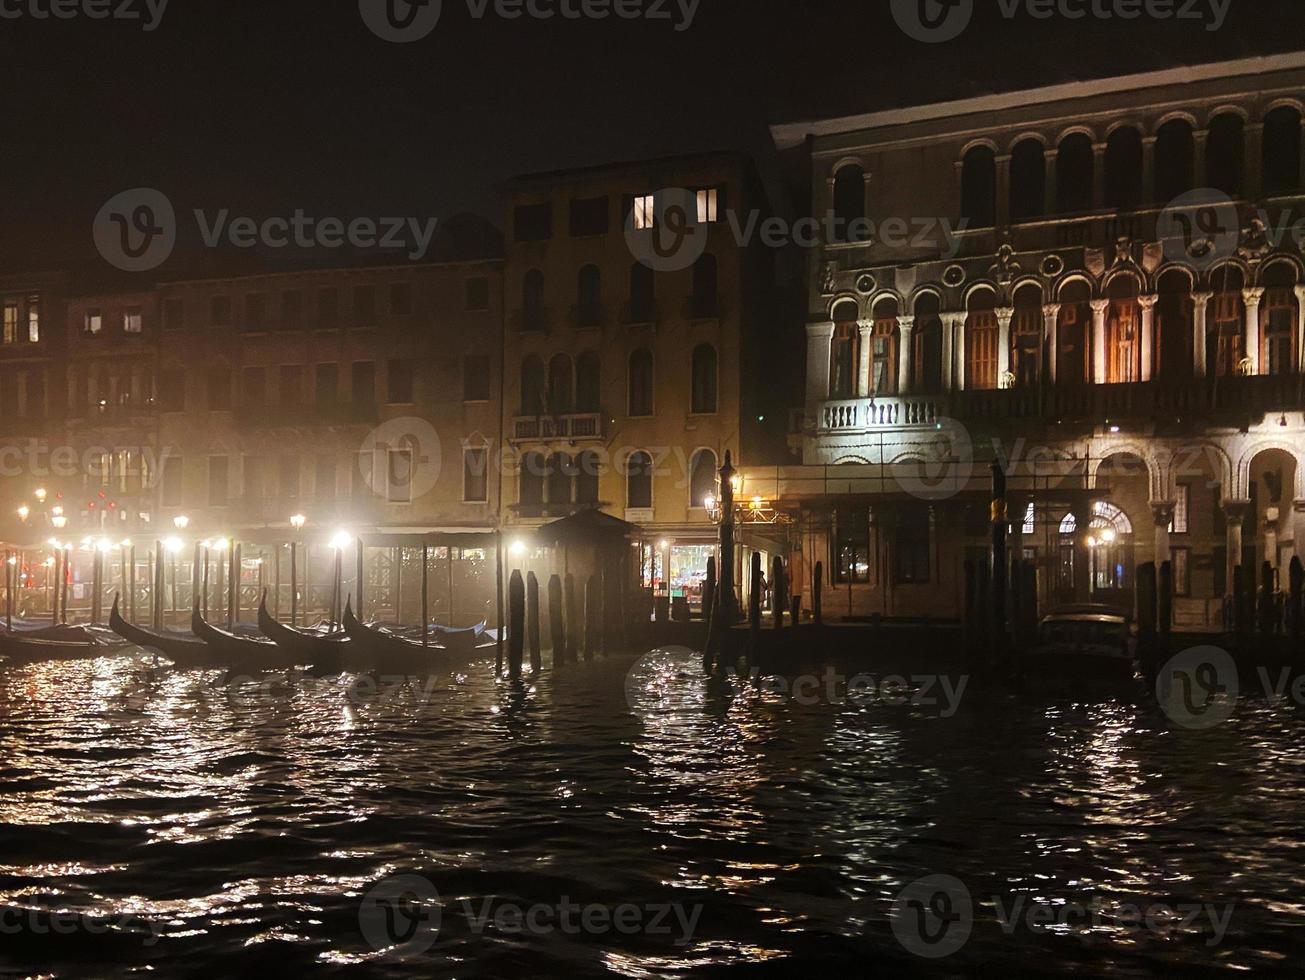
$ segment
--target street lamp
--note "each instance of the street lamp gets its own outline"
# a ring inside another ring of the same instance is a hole
[[[34,491],[34,495],[39,503],[44,503],[47,496],[47,491],[43,488],[38,488]]]
[[[174,527],[179,531],[185,530],[188,526],[189,522],[188,516],[183,515],[179,515],[173,518]]]
[[[26,522],[30,515],[30,509],[25,503],[17,509],[17,513],[21,521]]]

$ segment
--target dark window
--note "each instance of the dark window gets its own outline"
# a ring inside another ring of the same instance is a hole
[[[545,368],[541,358],[536,355],[529,355],[522,361],[521,376],[521,414],[527,416],[542,415],[545,410],[547,385]]]
[[[302,368],[297,365],[284,365],[280,368],[279,377],[279,401],[282,406],[289,407],[298,406],[303,403],[302,382]]]
[[[242,464],[243,480],[243,495],[248,500],[259,500],[266,496],[264,461],[260,456],[243,456]]]
[[[229,461],[227,456],[210,456],[208,462],[208,474],[209,478],[208,497],[209,506],[224,506],[228,503],[229,491]]]
[[[569,414],[573,407],[573,385],[572,362],[567,354],[558,354],[553,357],[549,365],[549,413],[555,416]]]
[[[690,473],[690,498],[689,507],[694,508],[705,508],[707,498],[715,495],[717,478],[717,461],[713,451],[705,449],[697,452],[693,458]]]
[[[514,236],[516,241],[543,241],[552,237],[552,214],[551,203],[545,202],[540,204],[526,205],[518,205],[514,210]]]
[[[547,465],[543,456],[537,453],[528,453],[522,458],[519,476],[519,503],[528,506],[538,506],[544,503],[544,480],[547,469]]]
[[[266,319],[267,295],[262,293],[249,294],[245,298],[245,308],[246,312],[245,321],[246,327],[252,330],[266,329]]]
[[[465,289],[465,306],[468,311],[482,311],[489,309],[490,293],[490,286],[488,277],[471,277],[466,280]]]
[[[338,323],[339,303],[338,294],[335,288],[327,287],[318,290],[318,321],[317,325],[319,329],[334,329]]]
[[[410,361],[399,359],[392,359],[387,362],[387,390],[389,403],[410,403],[413,399],[413,385],[412,366]]]
[[[651,416],[653,412],[653,376],[654,366],[652,353],[645,348],[640,348],[631,355],[629,363],[629,415],[639,417]]]
[[[1264,119],[1262,139],[1263,161],[1263,190],[1269,196],[1288,193],[1298,188],[1300,183],[1301,149],[1301,117],[1297,110],[1287,105],[1275,109],[1267,114]]]
[[[488,401],[490,397],[490,359],[487,354],[465,355],[463,362],[463,400],[468,402],[479,401]]]
[[[533,269],[527,272],[523,278],[522,287],[522,329],[529,330],[543,329],[546,325],[546,316],[544,308],[544,276],[541,270]]]
[[[170,298],[164,301],[163,312],[163,326],[168,329],[180,328],[185,326],[185,310],[184,301],[180,298]]]
[[[393,283],[390,288],[390,311],[392,315],[401,316],[409,315],[413,312],[412,288],[410,283]]]
[[[315,399],[318,406],[330,406],[336,404],[339,398],[339,366],[334,363],[324,363],[316,365],[315,380]]]
[[[1108,139],[1105,160],[1105,182],[1106,206],[1118,210],[1129,210],[1140,206],[1143,198],[1143,144],[1138,130],[1125,125],[1115,130]]]
[[[1037,139],[1025,139],[1015,146],[1012,153],[1010,179],[1010,215],[1013,222],[1023,222],[1042,216],[1045,208],[1045,186],[1046,172],[1044,146]]]
[[[287,455],[281,457],[279,461],[279,483],[281,496],[287,498],[298,497],[300,489],[300,463],[298,455]]]
[[[601,398],[600,359],[595,351],[585,351],[578,356],[576,367],[576,411],[580,413],[599,413]]]
[[[575,199],[570,202],[570,233],[572,237],[599,235],[605,234],[608,230],[608,200],[605,196],[595,198]]]
[[[929,510],[926,505],[906,507],[900,514],[896,530],[895,565],[895,581],[900,584],[922,584],[930,581],[930,521]]]
[[[464,502],[484,503],[488,498],[488,450],[483,448],[464,449],[463,460]]]
[[[717,412],[717,355],[714,347],[709,344],[700,344],[693,350],[691,375],[692,383],[691,411],[696,414],[708,414]]]
[[[653,461],[649,454],[642,452],[635,452],[628,459],[626,468],[627,488],[627,506],[632,509],[647,509],[652,507],[652,491]]]
[[[1057,205],[1059,213],[1070,214],[1093,210],[1095,160],[1092,139],[1083,133],[1073,133],[1063,139],[1058,150],[1056,171]]]
[[[375,322],[376,312],[376,304],[375,287],[371,285],[360,285],[355,287],[353,293],[354,315],[355,326],[363,327],[370,326]]]
[[[266,368],[259,366],[247,366],[242,371],[242,401],[246,407],[259,407],[264,405],[266,401]]]
[[[575,321],[577,327],[592,327],[599,326],[601,322],[601,273],[596,265],[589,264],[582,267],[578,273],[577,292],[577,303]]]
[[[631,267],[629,306],[627,322],[634,323],[645,323],[653,321],[656,317],[655,304],[655,278],[653,270],[642,263],[636,263]]]
[[[231,302],[228,296],[213,296],[210,303],[210,322],[212,326],[226,326],[230,324],[231,314]]]
[[[871,568],[869,514],[867,508],[837,508],[834,518],[834,553],[833,557],[834,583],[869,583]]]
[[[208,382],[207,389],[209,410],[218,411],[230,410],[231,404],[231,388],[232,384],[231,369],[224,367],[213,367],[208,370],[207,378]]]
[[[351,389],[352,401],[358,405],[369,405],[374,403],[376,399],[375,364],[370,361],[359,361],[353,363],[351,367]]]
[[[705,253],[694,263],[692,275],[691,313],[695,316],[710,317],[716,316],[718,311],[718,266],[716,258],[710,253]]]
[[[599,494],[600,460],[597,453],[590,451],[586,451],[579,456],[576,461],[575,500],[577,504],[595,504],[599,502]]]
[[[833,209],[836,220],[833,237],[837,241],[865,240],[869,228],[863,220],[866,216],[866,189],[863,169],[854,163],[841,167],[835,175],[833,194]]]
[[[302,327],[303,295],[301,290],[288,290],[281,293],[281,322],[284,329],[297,329]]]
[[[1243,165],[1245,144],[1243,120],[1237,113],[1226,112],[1219,115],[1210,123],[1206,147],[1207,181],[1209,186],[1235,198],[1242,196]]]
[[[336,477],[337,465],[335,457],[323,455],[317,457],[315,465],[314,482],[314,492],[317,499],[329,501],[334,499],[336,495]]]
[[[186,410],[186,375],[183,369],[165,369],[160,376],[160,398],[162,410],[168,412],[180,412]]]
[[[1192,190],[1194,182],[1194,141],[1191,127],[1184,119],[1173,119],[1158,129],[1155,147],[1155,161],[1156,199],[1164,204]]]
[[[163,460],[162,485],[162,505],[171,507],[182,505],[184,497],[184,469],[182,456],[170,455]]]
[[[573,501],[573,471],[574,465],[569,455],[558,453],[549,458],[547,466],[546,485],[547,502],[551,504],[570,505]]]
[[[996,168],[993,150],[984,146],[976,146],[966,153],[962,167],[962,215],[968,219],[971,227],[991,227],[995,222]]]

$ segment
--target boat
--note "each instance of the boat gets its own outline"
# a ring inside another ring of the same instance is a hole
[[[342,630],[324,634],[310,632],[282,624],[269,613],[266,607],[266,592],[263,593],[258,610],[258,624],[261,631],[280,648],[290,654],[321,669],[341,668],[352,646],[350,636]]]
[[[436,639],[437,645],[446,649],[452,654],[463,655],[471,655],[480,644],[487,627],[487,620],[468,628],[456,628],[434,624],[429,627]]]
[[[120,616],[118,599],[116,595],[110,612],[109,625],[112,630],[129,642],[143,648],[155,650],[177,663],[185,665],[211,662],[215,657],[205,642],[197,638],[169,635],[146,629],[127,622]]]
[[[1112,607],[1085,604],[1060,608],[1043,617],[1039,625],[1037,644],[1021,655],[1023,677],[1035,685],[1076,689],[1122,688],[1134,685],[1136,676],[1135,655],[1127,616]]]
[[[192,610],[192,630],[218,657],[224,664],[244,666],[251,669],[270,670],[284,669],[302,664],[302,659],[283,649],[269,639],[260,639],[240,636],[232,632],[218,628],[205,621],[196,605]]]
[[[85,626],[60,625],[26,630],[0,631],[0,655],[10,662],[36,662],[48,660],[86,659],[117,653],[128,645],[126,641],[106,637],[103,631],[97,631]]]
[[[357,619],[351,608],[351,600],[347,600],[343,615],[343,627],[351,640],[359,661],[366,661],[373,669],[399,671],[440,669],[468,659],[451,655],[450,651],[439,647],[427,646],[380,629],[366,626]]]

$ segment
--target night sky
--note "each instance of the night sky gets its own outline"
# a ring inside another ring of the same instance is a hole
[[[979,0],[975,20],[959,39],[940,45],[910,40],[895,26],[887,0],[778,2],[703,0],[687,30],[676,31],[674,21],[473,19],[464,0],[445,0],[441,22],[426,39],[406,46],[381,41],[364,26],[356,0],[171,0],[154,32],[144,32],[139,21],[0,19],[0,85],[3,258],[9,270],[58,266],[91,276],[100,266],[90,245],[89,225],[105,199],[129,187],[156,186],[182,211],[223,208],[257,217],[303,209],[312,214],[439,216],[471,210],[501,224],[501,182],[517,173],[702,150],[744,148],[773,173],[767,125],[783,119],[839,114],[1090,77],[1290,50],[1305,38],[1305,5],[1298,0],[1233,0],[1223,28],[1208,32],[1205,21],[1003,20],[996,0]],[[50,0],[4,0],[3,7],[47,6]]]

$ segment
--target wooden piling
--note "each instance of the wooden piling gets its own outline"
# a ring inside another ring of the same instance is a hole
[[[813,620],[816,625],[823,625],[822,593],[823,589],[823,562],[817,561],[814,568],[812,604]]]
[[[771,590],[772,614],[773,627],[781,631],[784,627],[784,614],[787,603],[785,588],[786,574],[782,557],[776,556],[772,563]]]
[[[754,663],[758,657],[762,619],[762,604],[763,579],[761,554],[753,550],[751,560],[751,570],[749,604],[750,657]]]
[[[704,625],[708,627],[712,619],[712,613],[715,597],[717,580],[716,561],[715,556],[708,556],[706,570],[706,576],[703,588],[702,603],[702,614]]]
[[[1244,593],[1245,585],[1242,565],[1238,564],[1233,567],[1232,596],[1232,602],[1230,611],[1230,629],[1233,634],[1239,637],[1243,634],[1243,618],[1245,607],[1245,598]]]
[[[991,594],[990,598],[992,658],[995,664],[1003,665],[1006,655],[1007,627],[1008,555],[1007,540],[1009,529],[1007,507],[1007,478],[999,460],[994,460],[991,466],[992,485],[991,522]]]
[[[601,611],[600,582],[597,574],[591,574],[585,582],[584,597],[584,657],[586,661],[591,661],[597,653],[601,643],[599,634],[601,626]]]
[[[525,584],[519,569],[514,569],[510,577],[508,595],[508,672],[511,679],[519,681],[522,667],[525,635],[526,606]]]
[[[548,581],[548,602],[552,660],[554,668],[567,662],[565,634],[564,603],[564,593],[562,581],[559,575],[553,574]]]
[[[1259,631],[1262,636],[1268,637],[1277,632],[1277,625],[1274,606],[1274,571],[1270,562],[1266,560],[1261,564],[1260,575],[1260,586],[1258,611]]]
[[[104,554],[99,548],[97,542],[94,548],[92,564],[92,591],[90,609],[90,622],[95,625],[100,619],[103,582]]]
[[[1171,561],[1165,561],[1160,564],[1158,574],[1156,607],[1157,613],[1157,631],[1163,637],[1167,637],[1172,632],[1173,618],[1173,570]]]
[[[430,629],[428,588],[429,580],[429,556],[427,543],[423,541],[421,548],[422,559],[421,574],[421,600],[422,642],[425,647],[429,647],[429,633]],[[358,575],[359,602],[361,606],[362,572],[362,566],[360,557]],[[360,556],[362,553],[361,539],[358,546]],[[451,627],[455,625],[451,621],[447,626]]]
[[[1158,661],[1157,610],[1158,588],[1157,569],[1154,561],[1138,565],[1137,570],[1136,608],[1138,631],[1138,657],[1149,676],[1153,675]]]
[[[526,637],[529,650],[532,673],[538,674],[542,669],[540,609],[539,582],[534,571],[529,571],[526,580]]]
[[[1298,642],[1305,631],[1305,611],[1302,607],[1302,600],[1305,595],[1305,565],[1298,556],[1294,556],[1289,567],[1289,594],[1287,612],[1288,630],[1293,640]]]
[[[577,591],[574,575],[568,572],[563,577],[565,607],[566,658],[568,663],[574,663],[578,660],[583,640],[583,615],[581,607],[582,597]]]

